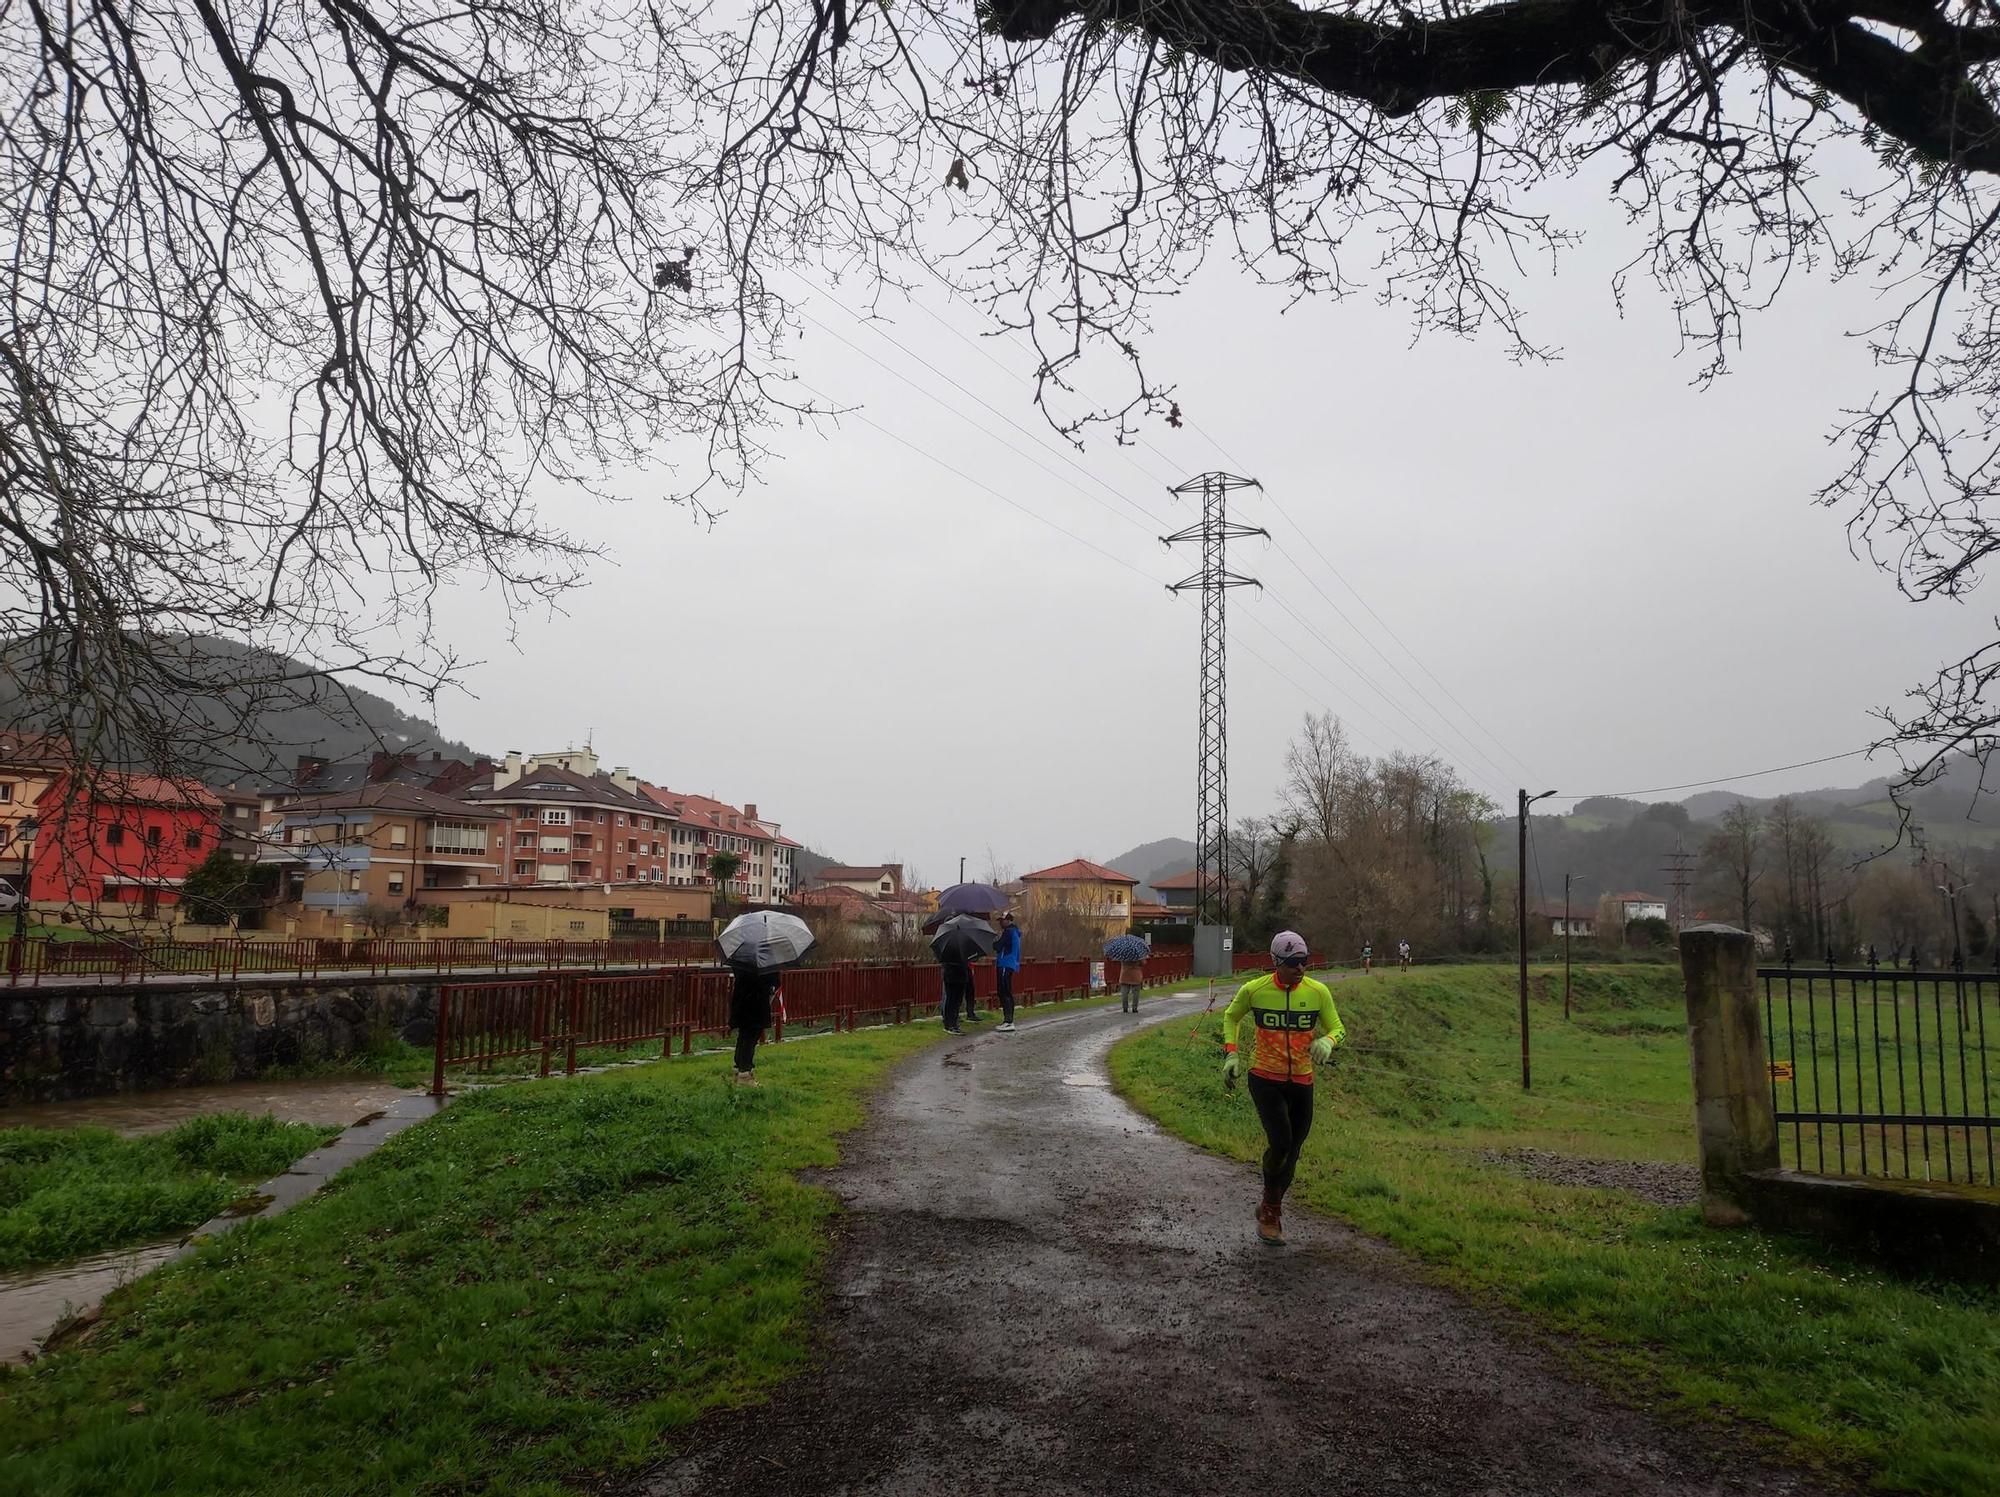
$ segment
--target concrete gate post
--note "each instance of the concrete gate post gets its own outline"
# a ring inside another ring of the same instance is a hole
[[[1751,1221],[1748,1175],[1779,1167],[1778,1139],[1756,983],[1754,937],[1723,924],[1700,924],[1683,929],[1680,938],[1700,1162],[1702,1216],[1713,1226],[1741,1226]]]

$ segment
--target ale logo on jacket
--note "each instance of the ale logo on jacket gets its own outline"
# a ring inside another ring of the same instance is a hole
[[[1310,1031],[1319,1017],[1317,1009],[1295,1011],[1259,1009],[1252,1010],[1258,1028],[1268,1030],[1285,1030]]]

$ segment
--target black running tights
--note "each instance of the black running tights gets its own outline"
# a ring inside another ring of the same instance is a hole
[[[1266,1203],[1280,1204],[1292,1181],[1300,1154],[1312,1123],[1314,1096],[1312,1083],[1274,1081],[1254,1074],[1248,1077],[1248,1091],[1267,1136],[1268,1146],[1262,1161]]]

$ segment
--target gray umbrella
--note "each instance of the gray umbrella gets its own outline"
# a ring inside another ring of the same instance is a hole
[[[815,937],[803,921],[791,915],[773,911],[752,911],[730,921],[718,938],[718,944],[726,961],[734,965],[749,966],[761,971],[773,970],[800,960],[814,943]]]
[[[970,915],[958,915],[944,922],[932,938],[931,947],[939,962],[972,961],[992,954],[998,942],[999,933],[995,927],[986,921]]]

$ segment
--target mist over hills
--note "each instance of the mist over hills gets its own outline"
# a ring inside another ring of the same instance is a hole
[[[1530,896],[1560,902],[1565,872],[1571,876],[1576,907],[1590,909],[1602,895],[1642,892],[1665,896],[1670,889],[1669,856],[1678,849],[1696,853],[1727,812],[1739,804],[1765,814],[1780,797],[1708,789],[1680,800],[1646,801],[1605,797],[1583,799],[1566,815],[1531,815]],[[1908,795],[1909,835],[1929,854],[1969,866],[2000,851],[2000,807],[1981,791],[1978,764],[1961,758],[1934,783]],[[1904,829],[1903,813],[1890,798],[1890,779],[1878,775],[1854,786],[1832,786],[1788,793],[1793,805],[1823,820],[1836,846],[1854,863],[1895,848]],[[1147,881],[1141,897],[1151,897],[1151,882],[1194,867],[1195,845],[1184,838],[1170,837],[1143,844],[1102,862]],[[1485,851],[1490,865],[1509,882],[1517,855],[1512,815],[1493,818]]]

